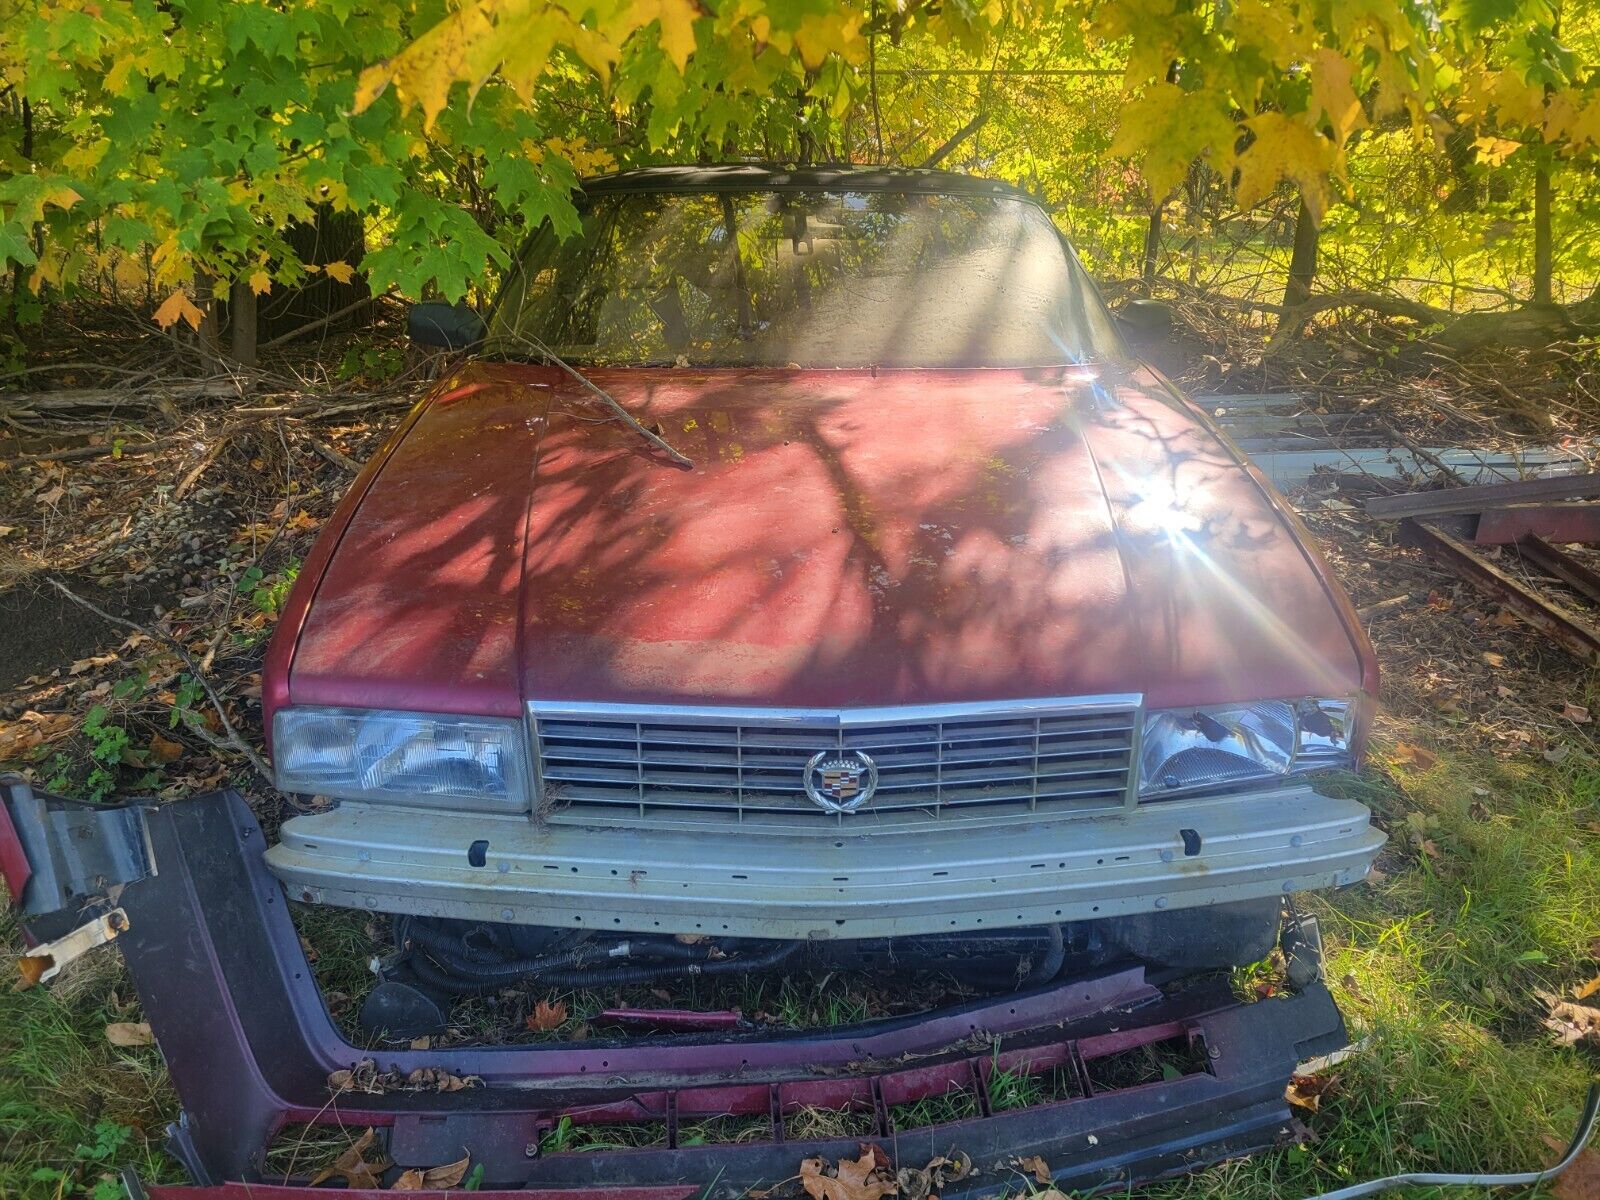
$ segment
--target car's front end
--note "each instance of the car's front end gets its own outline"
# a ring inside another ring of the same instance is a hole
[[[589,187],[579,236],[531,240],[472,361],[435,388],[357,484],[300,577],[275,639],[263,682],[279,785],[322,806],[287,822],[267,861],[296,898],[501,930],[531,963],[586,945],[615,975],[677,937],[738,939],[747,955],[826,943],[988,937],[1003,929],[1066,950],[1069,964],[1129,958],[1175,969],[1241,964],[1270,948],[1280,896],[1360,880],[1382,840],[1359,802],[1317,792],[1313,776],[1357,763],[1377,681],[1370,649],[1347,603],[1284,504],[1194,407],[1124,352],[1111,319],[1046,216],[1018,193],[937,174],[730,170],[627,174]],[[677,457],[617,418],[601,399],[619,404]]]
[[[1378,684],[1371,650],[1348,603],[1284,503],[1196,408],[1124,352],[1109,314],[1045,214],[1018,192],[939,173],[728,169],[631,173],[588,186],[580,235],[530,241],[473,358],[428,393],[359,477],[299,573],[263,669],[263,701],[278,786],[301,799],[269,847],[237,797],[95,817],[13,785],[0,863],[31,912],[122,910],[121,939],[191,1118],[177,1143],[199,1176],[259,1183],[262,1145],[290,1122],[369,1121],[402,1166],[470,1152],[492,1186],[580,1191],[618,1180],[730,1196],[793,1172],[790,1160],[879,1140],[917,1171],[957,1146],[976,1175],[927,1179],[944,1196],[995,1189],[1017,1158],[1037,1157],[1061,1186],[1093,1187],[1195,1166],[1284,1136],[1287,1073],[1344,1036],[1302,924],[1290,921],[1290,999],[1241,1005],[1217,969],[1258,962],[1278,944],[1288,896],[1360,881],[1383,841],[1364,806],[1318,779],[1358,766]],[[710,977],[810,969],[934,973],[957,981],[921,1011],[809,1032],[684,1001]],[[453,1000],[512,987],[665,996],[626,1033],[577,1044],[406,1050],[449,1025]],[[318,1001],[282,898],[392,915],[397,945],[362,1013],[379,1086]],[[555,1130],[632,1122],[660,1125],[662,1152],[621,1160],[567,1152]],[[687,1143],[689,1117],[766,1122],[736,1148]],[[817,1107],[852,1117],[850,1138],[798,1135],[791,1118]],[[1012,1112],[992,1085],[1019,1073],[1040,1085]],[[919,1103],[961,1093],[973,1107],[918,1122]],[[227,1045],[221,1080],[189,1048],[196,1038]],[[419,1096],[415,1072],[477,1084]]]

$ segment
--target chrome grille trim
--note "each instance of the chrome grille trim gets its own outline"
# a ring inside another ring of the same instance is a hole
[[[750,707],[669,706],[533,701],[528,705],[538,793],[535,811],[549,820],[610,823],[756,823],[826,831],[860,820],[924,821],[955,818],[1104,813],[1132,807],[1136,799],[1136,763],[1142,696],[1115,695],[920,706],[841,709],[774,709]],[[833,816],[818,809],[804,792],[804,764],[818,750],[851,749],[869,752],[879,769],[878,793],[860,812]]]

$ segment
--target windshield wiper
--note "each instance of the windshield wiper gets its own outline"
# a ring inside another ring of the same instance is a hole
[[[616,398],[596,384],[536,337],[520,331],[517,338],[527,341],[539,354],[564,371],[607,405],[624,424],[666,455],[674,464],[686,469],[693,469],[695,463],[674,448],[661,436],[639,422]]]

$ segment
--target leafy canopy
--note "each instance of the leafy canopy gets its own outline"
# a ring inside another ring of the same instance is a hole
[[[1246,209],[1291,186],[1317,219],[1357,192],[1349,157],[1361,139],[1401,137],[1419,154],[1466,135],[1476,163],[1495,168],[1515,156],[1591,168],[1600,149],[1600,79],[1593,57],[1595,14],[1561,12],[1544,0],[1362,0],[842,0],[131,0],[0,0],[0,99],[15,118],[0,136],[0,258],[37,291],[92,280],[158,301],[157,320],[198,324],[201,310],[182,290],[200,279],[241,282],[260,295],[321,270],[344,280],[354,265],[302,263],[288,232],[323,209],[361,214],[369,236],[362,268],[375,288],[456,298],[508,259],[507,247],[544,219],[565,233],[576,226],[570,193],[581,174],[657,160],[877,157],[913,162],[972,114],[939,110],[928,92],[894,86],[929,66],[977,75],[976,104],[1000,104],[992,71],[1109,70],[1104,99],[1121,109],[1113,138],[1057,125],[1011,130],[1012,141],[1034,135],[1024,155],[992,154],[976,166],[1038,185],[1085,156],[1129,160],[1141,172],[1106,184],[1106,206],[1162,202],[1203,168]],[[1042,82],[1035,109],[1060,117],[1088,77]],[[874,105],[873,64],[879,89],[897,100]]]

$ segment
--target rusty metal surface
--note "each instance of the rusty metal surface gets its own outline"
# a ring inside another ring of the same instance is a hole
[[[1559,504],[1519,504],[1486,510],[1474,517],[1465,514],[1461,519],[1468,522],[1475,521],[1475,527],[1466,534],[1479,544],[1509,544],[1531,535],[1556,544],[1581,543],[1600,543],[1600,503],[1574,502]]]
[[[1400,524],[1401,543],[1420,549],[1472,585],[1506,606],[1531,625],[1580,659],[1600,664],[1600,632],[1583,619],[1514,578],[1472,550],[1467,544],[1445,532],[1407,518]]]
[[[1592,601],[1600,602],[1600,573],[1574,557],[1537,536],[1529,535],[1517,541],[1516,546],[1519,555],[1542,571],[1556,578]]]
[[[1383,519],[1480,512],[1509,505],[1537,501],[1549,501],[1580,497],[1600,497],[1600,472],[1524,480],[1512,482],[1440,489],[1372,498],[1366,502],[1365,509],[1369,516]]]

